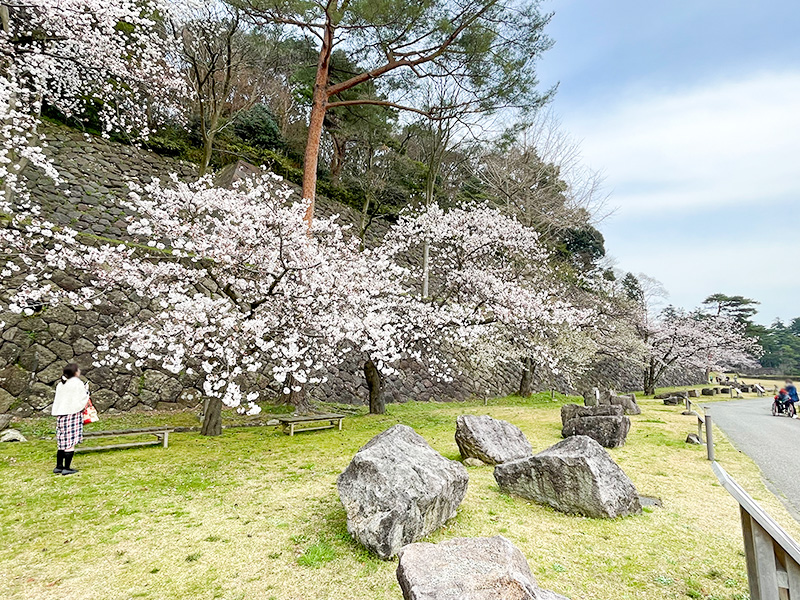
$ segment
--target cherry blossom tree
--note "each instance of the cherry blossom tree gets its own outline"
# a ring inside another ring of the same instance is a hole
[[[175,91],[183,84],[169,61],[171,50],[152,15],[166,13],[167,7],[152,0],[133,2],[126,0],[21,0],[0,3],[0,177],[7,195],[20,189],[19,174],[27,163],[44,169],[47,175],[57,180],[57,173],[40,148],[45,143],[36,133],[42,106],[48,103],[69,117],[81,117],[89,106],[96,109],[105,135],[115,130],[146,137],[148,133],[148,116],[155,103],[162,110],[168,110]]]
[[[308,409],[303,387],[321,381],[326,366],[337,364],[352,353],[360,353],[371,368],[385,376],[401,356],[420,356],[424,339],[433,328],[426,319],[433,312],[412,298],[404,284],[409,275],[383,251],[359,251],[359,240],[332,218],[315,220],[311,232],[304,223],[306,204],[289,202],[290,191],[277,176],[266,173],[230,189],[215,188],[207,177],[192,183],[154,181],[142,189],[134,185],[129,205],[137,215],[128,231],[140,243],[92,246],[82,242],[74,233],[37,220],[34,225],[20,221],[2,234],[8,242],[7,276],[24,268],[29,274],[15,292],[11,309],[29,314],[41,307],[65,301],[90,307],[110,290],[123,288],[152,299],[153,316],[121,327],[99,349],[104,353],[99,364],[121,364],[133,368],[152,360],[174,373],[193,369],[201,379],[204,395],[211,401],[203,432],[219,434],[221,405],[240,407],[249,401],[249,411],[256,411],[257,391],[243,392],[242,381],[248,374],[268,370],[300,411]],[[91,274],[91,281],[82,289],[69,293],[47,284],[49,272],[69,267]]]
[[[760,355],[760,348],[755,340],[746,336],[744,325],[729,317],[706,315],[698,311],[689,313],[681,309],[667,307],[655,318],[650,320],[644,332],[644,340],[646,347],[643,383],[645,394],[653,394],[659,381],[668,369],[675,367],[695,368],[708,374],[711,370],[742,366],[755,365],[754,357]]]
[[[446,211],[434,203],[417,213],[404,216],[389,233],[385,242],[394,255],[419,253],[424,243],[429,251],[430,284],[428,297],[422,301],[447,312],[438,316],[445,336],[440,342],[460,349],[458,353],[473,363],[479,362],[491,370],[491,365],[532,357],[545,368],[557,372],[575,349],[567,340],[582,326],[588,326],[595,316],[592,309],[578,307],[566,299],[565,287],[551,267],[550,255],[536,231],[493,208],[478,206],[457,207]],[[421,281],[421,264],[410,272],[415,281]]]

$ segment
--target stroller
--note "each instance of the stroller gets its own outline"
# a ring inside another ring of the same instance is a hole
[[[774,417],[780,414],[784,414],[790,418],[794,418],[796,414],[796,410],[791,398],[785,389],[781,389],[779,393],[774,398],[772,406],[772,413]]]

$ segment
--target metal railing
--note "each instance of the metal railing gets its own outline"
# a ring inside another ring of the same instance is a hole
[[[712,468],[720,483],[734,498],[739,503],[750,594],[750,600],[800,600],[800,547],[778,523],[774,521],[738,483],[730,477],[718,463],[712,461]]]

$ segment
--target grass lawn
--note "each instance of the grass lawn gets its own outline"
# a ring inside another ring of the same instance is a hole
[[[398,600],[402,597],[395,578],[396,561],[380,561],[350,540],[334,481],[361,445],[396,422],[412,426],[447,458],[459,458],[453,435],[458,414],[489,414],[520,426],[537,451],[560,441],[559,405],[546,393],[532,400],[509,398],[483,402],[390,404],[387,415],[348,417],[343,429],[298,434],[293,439],[270,427],[228,429],[220,438],[204,438],[195,433],[173,434],[168,450],[157,447],[77,455],[75,462],[82,472],[70,478],[52,475],[54,440],[0,445],[0,597],[7,599],[273,599],[277,600],[328,599]],[[505,535],[524,552],[540,584],[577,600],[692,598],[745,600],[747,587],[737,506],[714,478],[703,447],[684,445],[686,435],[695,430],[695,420],[658,401],[642,400],[643,414],[634,418],[627,446],[610,451],[642,494],[661,497],[665,507],[620,520],[597,520],[565,515],[498,491],[490,467],[469,468],[469,491],[456,517],[429,539],[433,542],[453,537]],[[717,459],[767,510],[797,537],[799,527],[763,484],[756,466],[717,433]],[[93,427],[112,428],[191,420],[191,415],[165,416],[129,415],[105,418]],[[52,437],[54,420],[42,419],[21,424],[24,433]]]

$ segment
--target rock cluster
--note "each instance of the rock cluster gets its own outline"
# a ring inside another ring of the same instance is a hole
[[[495,466],[494,475],[501,490],[549,506],[558,511],[598,518],[613,518],[642,512],[637,490],[631,481],[603,448],[594,440],[586,436],[573,436],[531,457]]]
[[[436,544],[426,543],[415,543],[404,547],[399,556],[397,578],[405,600],[568,600],[563,596],[539,588],[524,556],[510,541],[500,535],[489,538],[456,538]]]
[[[337,480],[338,493],[346,511],[348,532],[363,545],[385,560],[398,553],[402,547],[430,534],[454,516],[467,491],[468,477],[465,467],[459,463],[445,458],[428,445],[426,441],[411,428],[404,425],[396,425],[373,438],[361,448]]]
[[[612,448],[624,445],[631,426],[630,419],[624,415],[624,410],[622,406],[612,405],[601,405],[586,407],[573,404],[562,405],[561,411],[562,427],[562,437],[568,437],[582,435],[590,437],[606,448]]]
[[[486,464],[498,464],[532,455],[533,451],[531,446],[524,434],[518,427],[506,421],[494,419],[489,416],[462,415],[457,418],[455,440],[463,459],[475,458]]]

